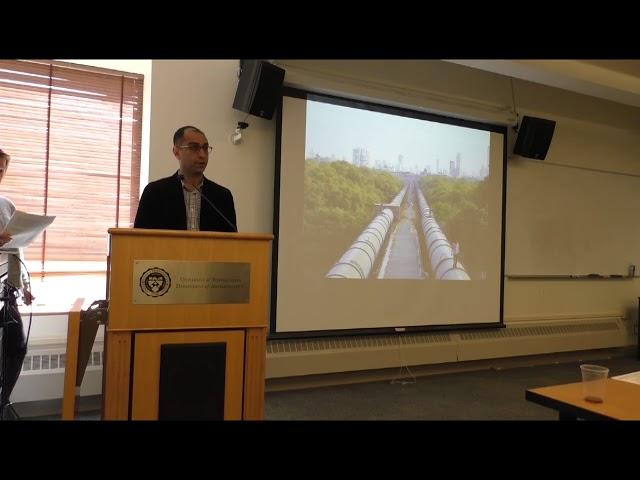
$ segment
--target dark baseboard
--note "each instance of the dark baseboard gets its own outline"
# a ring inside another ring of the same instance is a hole
[[[61,416],[62,408],[62,398],[57,399],[41,400],[40,401],[15,403],[12,404],[15,410],[21,418],[26,418],[50,416]],[[76,411],[80,413],[83,412],[91,412],[100,411],[101,407],[102,395],[91,395],[93,396],[78,397],[76,405]]]

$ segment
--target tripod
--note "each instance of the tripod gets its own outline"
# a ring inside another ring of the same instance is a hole
[[[0,332],[2,336],[0,356],[0,420],[16,420],[20,418],[10,402],[10,395],[18,378],[26,352],[26,347],[21,319],[16,303],[17,290],[8,284],[6,278],[2,283],[2,295],[0,299],[3,303],[2,314],[0,318]]]

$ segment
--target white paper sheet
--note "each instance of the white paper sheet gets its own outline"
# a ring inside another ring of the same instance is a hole
[[[625,381],[633,383],[640,384],[640,371],[635,371],[637,372],[633,372],[626,374],[610,377],[613,379]]]
[[[22,248],[26,247],[53,222],[56,216],[35,215],[16,210],[2,233],[9,233],[12,239],[3,246],[2,249]]]

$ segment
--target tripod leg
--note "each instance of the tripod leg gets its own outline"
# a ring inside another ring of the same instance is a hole
[[[0,395],[0,404],[5,405],[10,404],[10,396],[20,375],[23,362],[26,355],[26,349],[21,349],[17,352],[14,352],[10,355],[5,355],[3,361],[6,365],[2,379],[2,391]]]
[[[20,417],[15,410],[11,402],[0,406],[0,420],[20,420]]]
[[[10,397],[21,371],[23,361],[27,351],[26,342],[22,321],[13,293],[5,283],[3,287],[4,305],[2,309],[2,337],[0,359],[1,364],[0,385],[0,420],[20,419],[15,410],[11,405]]]

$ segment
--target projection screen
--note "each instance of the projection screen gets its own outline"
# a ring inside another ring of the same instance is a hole
[[[274,229],[271,337],[296,336],[422,329],[499,326],[504,319],[502,314],[506,128],[415,111],[286,88],[277,120]]]

